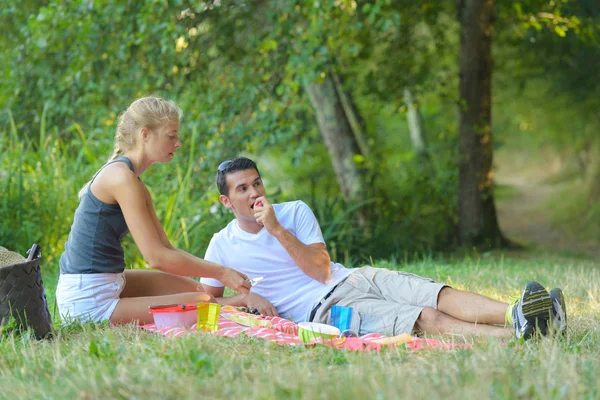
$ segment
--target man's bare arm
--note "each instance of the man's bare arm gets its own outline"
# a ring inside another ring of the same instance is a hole
[[[280,243],[304,273],[316,280],[322,283],[326,283],[330,276],[331,272],[331,260],[324,243],[315,243],[308,245],[304,244],[282,226],[277,219],[272,206],[264,196],[256,199],[254,208],[256,221],[263,225]]]
[[[280,231],[273,234],[304,273],[314,279],[322,283],[326,283],[330,276],[331,270],[331,264],[330,257],[327,251],[325,244],[321,243],[316,243],[308,245],[301,242],[293,235],[288,231],[282,227]]]

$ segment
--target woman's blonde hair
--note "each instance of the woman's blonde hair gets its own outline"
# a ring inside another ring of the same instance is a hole
[[[173,122],[178,122],[182,114],[181,109],[172,101],[156,97],[149,96],[138,99],[131,104],[119,117],[115,138],[114,151],[107,161],[111,161],[128,151],[132,150],[135,146],[138,132],[142,128],[152,129]]]
[[[163,126],[169,123],[177,122],[181,119],[182,113],[181,109],[172,101],[153,96],[147,96],[135,100],[119,117],[115,137],[114,150],[112,154],[108,159],[109,162],[131,150],[135,147],[139,131],[143,128],[152,129]],[[80,199],[88,188],[90,181],[79,192]]]

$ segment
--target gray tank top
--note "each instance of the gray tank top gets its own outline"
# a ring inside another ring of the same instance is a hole
[[[134,170],[132,162],[126,157],[121,156],[103,166],[94,176],[81,198],[80,203],[75,213],[74,219],[68,239],[65,245],[65,250],[60,259],[60,274],[69,274],[119,273],[125,270],[124,252],[120,242],[129,231],[119,204],[108,204],[101,201],[90,191],[91,184],[101,170],[112,163],[121,162],[127,163],[130,169]]]

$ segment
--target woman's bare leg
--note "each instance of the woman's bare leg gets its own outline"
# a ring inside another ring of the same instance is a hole
[[[426,306],[422,311],[415,325],[415,328],[425,333],[434,334],[456,334],[468,336],[482,336],[502,338],[510,338],[514,337],[514,331],[510,328],[490,325],[470,323],[457,319],[442,312]]]
[[[113,313],[110,318],[111,323],[120,324],[134,322],[141,324],[146,324],[154,322],[153,316],[149,313],[149,306],[153,305],[168,304],[183,304],[203,302],[217,302],[212,296],[206,293],[196,292],[182,293],[169,295],[145,297],[137,297],[121,298],[118,303]]]
[[[149,306],[164,304],[182,304],[204,302],[217,302],[212,295],[202,292],[203,288],[201,284],[193,279],[157,271],[139,270],[125,270],[126,283],[120,299],[109,321],[117,324],[135,322],[142,324],[153,323],[153,317],[149,312]]]
[[[460,320],[473,323],[486,324],[505,324],[505,313],[509,305],[478,294],[458,290],[446,287],[439,292],[438,298],[437,309],[445,314]]]
[[[135,297],[160,296],[180,293],[195,292],[203,292],[202,284],[188,277],[180,276],[154,270],[126,270],[125,273],[126,282],[124,290],[121,294],[120,298]]]

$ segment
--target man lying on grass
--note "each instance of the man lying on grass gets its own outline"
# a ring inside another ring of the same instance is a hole
[[[353,307],[352,330],[361,335],[376,332],[390,336],[417,331],[432,334],[449,333],[507,338],[514,337],[528,339],[536,332],[546,334],[554,330],[566,332],[565,306],[561,290],[556,288],[549,293],[537,282],[528,283],[519,297],[509,305],[478,294],[461,291],[416,275],[367,266],[357,269],[349,269],[330,260],[319,225],[311,209],[301,201],[273,204],[268,201],[258,168],[252,160],[242,157],[223,162],[218,168],[217,183],[222,204],[233,211],[235,219],[213,236],[205,256],[206,260],[229,266],[252,278],[265,277],[249,293],[223,298],[224,286],[216,279],[202,278],[205,291],[217,298],[220,303],[248,307],[266,315],[280,315],[298,322],[305,321],[328,323],[329,310],[332,305]],[[506,327],[506,323],[514,325],[514,329]]]

